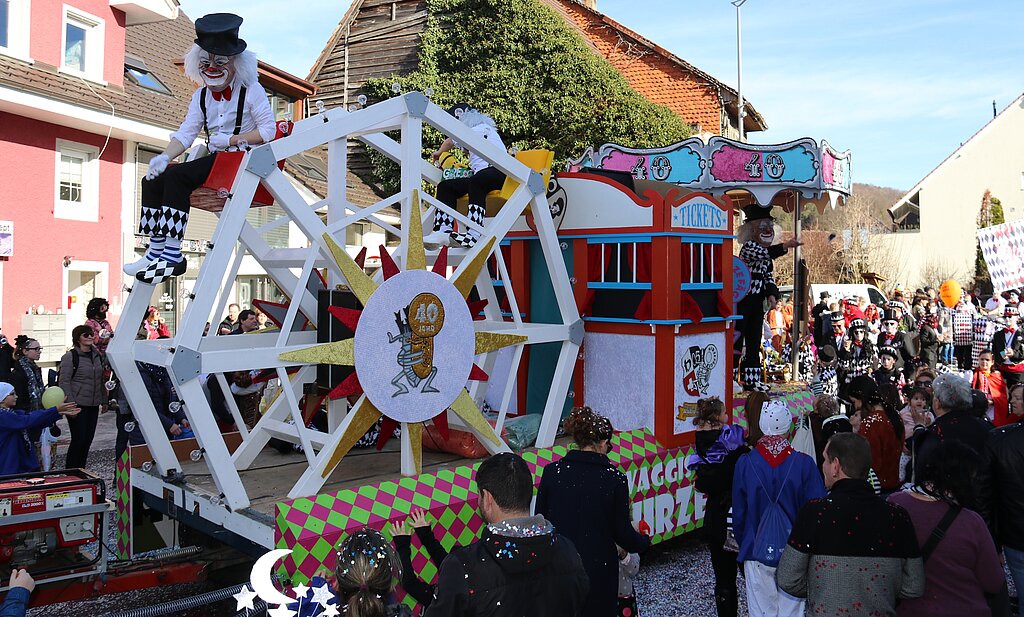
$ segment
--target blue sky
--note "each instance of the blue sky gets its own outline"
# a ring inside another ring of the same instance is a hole
[[[993,99],[1000,112],[1024,91],[1024,2],[1009,0],[966,2],[959,0],[749,0],[742,6],[743,66],[743,93],[768,122],[769,131],[750,135],[750,141],[763,143],[782,142],[806,136],[828,140],[836,149],[853,151],[853,181],[908,189],[992,118]],[[736,9],[726,0],[599,0],[597,9],[731,86],[736,86]],[[181,6],[192,19],[212,11],[233,11],[245,17],[242,34],[262,59],[304,78],[349,4],[348,0],[305,0],[294,8],[277,0],[181,0]]]

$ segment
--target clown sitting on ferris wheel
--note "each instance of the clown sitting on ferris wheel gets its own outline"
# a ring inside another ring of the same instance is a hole
[[[217,153],[240,149],[269,141],[275,137],[276,129],[274,114],[265,91],[258,81],[256,55],[246,49],[246,42],[237,36],[243,18],[229,13],[213,13],[195,21],[196,42],[184,58],[185,76],[203,87],[195,92],[189,104],[185,119],[177,131],[172,133],[167,148],[149,162],[149,170],[141,186],[142,202],[138,232],[150,238],[150,245],[142,258],[123,267],[124,272],[146,283],[157,283],[186,272],[186,261],[179,250],[189,216],[191,193],[205,182],[211,171]],[[184,153],[202,131],[206,131],[208,155],[170,166],[169,162]]]

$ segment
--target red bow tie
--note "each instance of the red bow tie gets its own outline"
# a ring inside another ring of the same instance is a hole
[[[223,90],[219,92],[215,91],[211,91],[212,97],[217,101],[224,100],[231,101],[232,91],[229,85]]]

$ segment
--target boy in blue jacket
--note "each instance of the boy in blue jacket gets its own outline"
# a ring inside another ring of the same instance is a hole
[[[813,458],[792,449],[787,437],[792,426],[792,413],[781,400],[768,400],[762,407],[758,424],[763,435],[753,450],[739,458],[734,474],[733,491],[733,518],[734,534],[739,546],[738,561],[743,563],[750,617],[795,617],[804,615],[804,600],[796,598],[779,589],[775,581],[775,571],[798,512],[806,502],[826,495],[822,477]],[[758,532],[762,519],[771,509],[776,525],[766,524],[759,539]],[[773,503],[777,503],[782,512],[781,519]]]
[[[25,411],[14,408],[17,398],[12,385],[6,382],[0,382],[0,476],[13,474],[26,473],[39,470],[39,463],[33,446],[28,434],[31,429],[39,430],[56,422],[61,416],[72,417],[76,416],[80,410],[74,402],[66,402],[45,410]]]

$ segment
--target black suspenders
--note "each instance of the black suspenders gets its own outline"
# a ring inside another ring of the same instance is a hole
[[[246,93],[246,87],[242,86],[237,94],[237,103],[235,124],[234,128],[233,135],[238,135],[241,129]],[[203,87],[200,95],[200,99],[199,103],[203,118],[203,129],[206,135],[207,145],[209,142],[210,134],[208,128],[206,102],[207,87]]]

